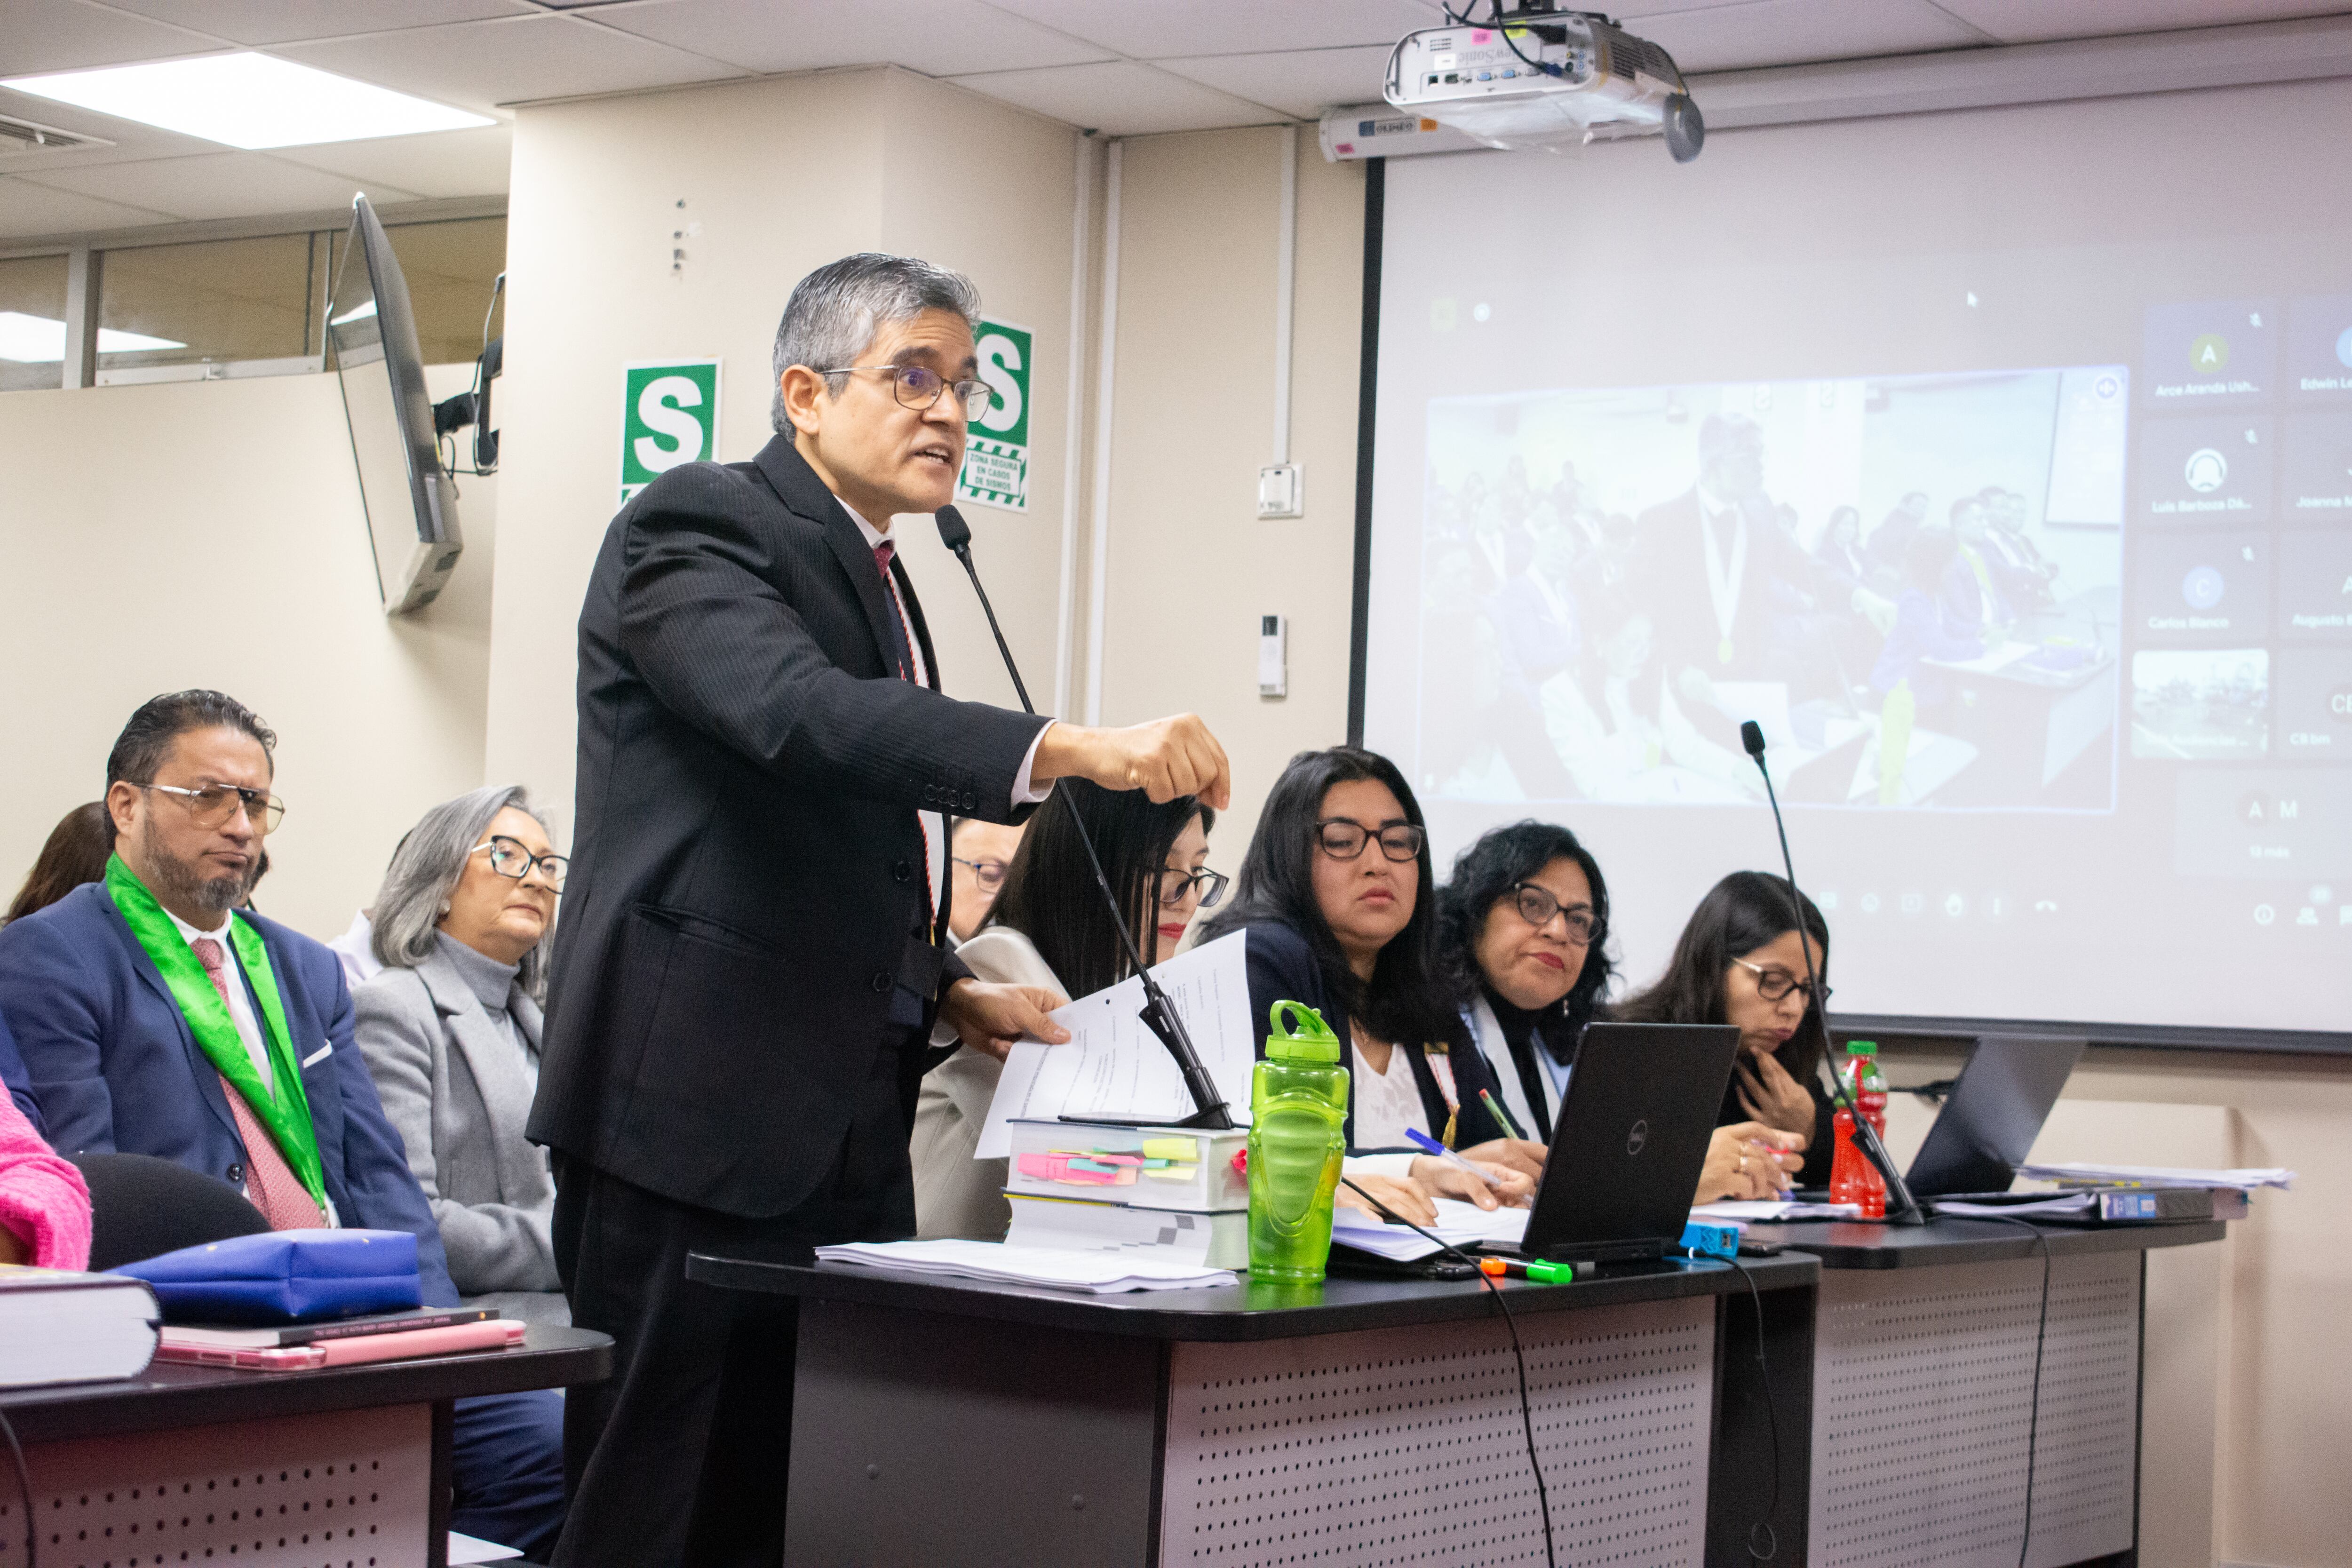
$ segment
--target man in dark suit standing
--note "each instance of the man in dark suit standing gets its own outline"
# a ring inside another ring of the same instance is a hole
[[[1864,586],[1839,583],[1778,523],[1765,489],[1763,429],[1745,415],[1710,414],[1700,426],[1698,475],[1692,489],[1642,513],[1632,575],[1634,600],[1653,616],[1661,668],[1688,716],[1706,726],[1697,710],[1712,680],[1778,679],[1800,685],[1821,679],[1825,670],[1808,668],[1809,646],[1786,632],[1791,596],[1832,613],[1863,615],[1882,631],[1892,623],[1892,605]]]
[[[914,1235],[908,1130],[920,1074],[957,1040],[1001,1057],[1021,1035],[1058,1041],[1048,992],[977,983],[942,947],[951,818],[1019,821],[1058,776],[1227,804],[1226,758],[1191,715],[1123,730],[1084,729],[943,697],[923,616],[888,533],[893,518],[949,504],[965,450],[968,412],[987,407],[972,339],[980,301],[969,279],[914,259],[863,254],[818,268],[795,288],[776,336],[775,437],[751,462],[672,468],[629,502],[607,529],[580,622],[578,824],[530,1135],[556,1151],[555,1250],[576,1323],[616,1337],[615,1376],[570,1400],[566,1458],[578,1504],[554,1559],[560,1564],[774,1563],[782,1542],[796,1313],[789,1300],[719,1291],[685,1279],[689,1251],[803,1262],[814,1245]]]

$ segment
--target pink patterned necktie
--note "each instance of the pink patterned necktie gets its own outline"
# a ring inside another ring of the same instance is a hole
[[[274,1230],[324,1226],[324,1214],[289,1165],[272,1136],[233,1082],[221,1074],[221,1083],[247,1154],[247,1196]],[[212,937],[196,937],[189,944],[234,1019],[235,1012],[229,999],[223,946]]]

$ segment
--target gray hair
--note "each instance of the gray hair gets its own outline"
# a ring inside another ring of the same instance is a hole
[[[929,310],[953,310],[976,331],[981,309],[980,291],[967,276],[917,258],[860,252],[815,269],[795,285],[780,323],[773,350],[772,425],[776,432],[790,437],[795,429],[787,416],[780,382],[784,372],[796,364],[824,372],[851,364],[870,344],[882,325],[908,321]],[[824,377],[831,395],[839,396],[846,377],[835,374]]]
[[[511,805],[547,826],[545,817],[530,805],[526,790],[520,784],[478,788],[429,809],[395,849],[373,906],[371,952],[387,967],[413,967],[434,952],[440,915],[464,872],[471,850],[500,811]],[[536,1000],[541,996],[553,927],[552,921],[538,944],[522,957],[517,983]]]

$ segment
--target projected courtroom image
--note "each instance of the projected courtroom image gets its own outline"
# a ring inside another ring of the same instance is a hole
[[[1417,659],[1417,782],[1425,792],[1462,800],[1719,804],[1761,798],[1761,784],[1738,740],[1743,721],[1759,723],[1789,799],[1864,807],[2108,810],[2114,804],[2128,374],[2121,366],[2002,373],[1553,392],[1433,400],[1429,408]]]

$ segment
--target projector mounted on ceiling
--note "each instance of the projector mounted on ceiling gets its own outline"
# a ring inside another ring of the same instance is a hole
[[[1418,30],[1400,40],[1390,58],[1384,95],[1388,103],[1449,125],[1490,146],[1506,149],[1545,148],[1663,132],[1675,161],[1686,163],[1699,155],[1705,126],[1676,65],[1663,47],[1626,32],[1600,13],[1554,9],[1554,0],[1528,0],[1506,13],[1500,0],[1490,0],[1494,12],[1487,21]]]

